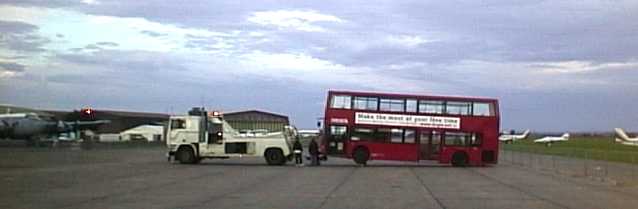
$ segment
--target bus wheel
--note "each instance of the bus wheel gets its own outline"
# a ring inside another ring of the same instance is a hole
[[[457,152],[452,155],[452,159],[451,162],[453,166],[458,167],[462,167],[467,165],[468,158],[466,153],[462,152]]]
[[[265,155],[265,159],[269,165],[283,165],[286,161],[284,156],[281,150],[279,149],[267,149]]]
[[[191,164],[196,162],[196,159],[193,152],[192,148],[188,147],[180,147],[177,152],[177,161],[178,159],[181,164]]]
[[[366,165],[367,162],[369,158],[369,152],[366,148],[360,147],[358,149],[357,147],[353,153],[353,158],[355,162],[356,163],[362,165]]]

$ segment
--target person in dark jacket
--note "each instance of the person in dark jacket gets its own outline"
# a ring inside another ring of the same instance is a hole
[[[314,138],[310,142],[309,147],[309,151],[311,159],[311,164],[312,166],[316,166],[320,165],[319,158],[319,147]]]
[[[302,161],[302,152],[303,150],[302,145],[298,139],[294,141],[293,147],[293,151],[295,160],[295,164],[298,166],[301,166],[303,162]]]

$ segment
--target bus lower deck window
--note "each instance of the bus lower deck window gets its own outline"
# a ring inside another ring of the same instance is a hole
[[[330,126],[330,134],[333,135],[342,136],[340,135],[345,135],[347,128],[346,130],[346,126]]]

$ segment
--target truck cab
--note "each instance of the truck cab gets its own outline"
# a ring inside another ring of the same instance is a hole
[[[269,165],[284,165],[291,157],[291,141],[295,140],[296,134],[296,129],[289,125],[280,132],[271,133],[257,136],[250,136],[242,135],[227,123],[219,112],[213,112],[209,113],[202,109],[196,108],[187,115],[178,115],[170,117],[166,133],[166,141],[168,149],[167,155],[170,161],[173,158],[181,163],[186,163],[190,164],[197,163],[206,158],[218,158],[222,159],[234,157],[263,157]]]

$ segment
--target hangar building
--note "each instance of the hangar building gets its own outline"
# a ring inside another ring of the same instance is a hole
[[[287,116],[263,111],[255,110],[250,110],[246,111],[242,111],[226,113],[223,114],[224,119],[235,129],[239,131],[248,130],[268,130],[268,132],[278,132],[283,130],[284,126],[289,125],[289,120]]]

